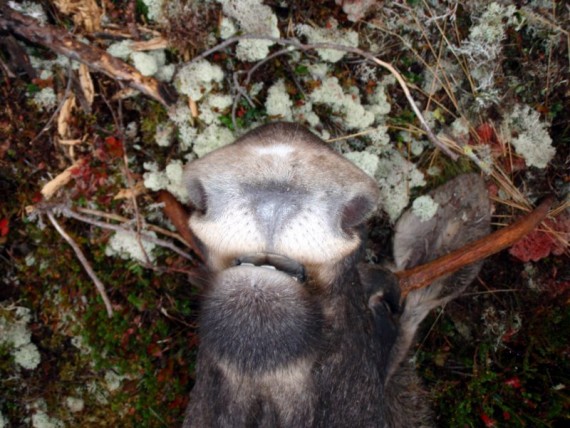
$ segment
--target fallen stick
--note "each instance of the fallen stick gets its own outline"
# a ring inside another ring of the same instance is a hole
[[[144,76],[135,68],[121,60],[112,56],[102,49],[80,42],[72,35],[66,31],[50,25],[42,25],[36,20],[6,6],[0,9],[0,29],[11,32],[23,38],[46,47],[56,52],[86,65],[91,69],[105,74],[113,79],[124,83],[129,86],[158,101],[166,107],[173,105],[176,101],[177,96],[168,86],[151,77]]]
[[[548,197],[533,211],[514,223],[504,228],[437,259],[410,269],[394,273],[399,280],[402,299],[410,292],[427,286],[439,278],[456,271],[465,266],[483,259],[511,246],[533,230],[546,216],[554,201],[554,197]]]

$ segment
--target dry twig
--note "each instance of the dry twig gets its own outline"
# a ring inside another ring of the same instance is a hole
[[[17,12],[6,6],[0,10],[0,29],[12,32],[30,41],[41,45],[53,50],[58,53],[85,64],[90,68],[103,73],[110,77],[127,85],[158,101],[166,107],[173,105],[176,100],[175,94],[164,84],[151,77],[144,76],[135,68],[121,60],[112,56],[103,50],[80,42],[73,36],[66,31],[50,25],[40,25],[37,20]]]
[[[390,64],[377,58],[369,52],[364,51],[358,48],[329,43],[304,44],[294,40],[283,39],[267,36],[249,34],[230,38],[192,59],[191,63],[204,58],[233,44],[243,40],[267,40],[282,45],[287,46],[304,51],[320,49],[333,49],[358,55],[363,57],[377,65],[386,69],[395,77],[403,91],[406,98],[430,141],[450,158],[454,160],[458,160],[458,155],[449,149],[445,144],[441,142],[433,132],[417,106],[402,75]],[[284,52],[279,50],[278,55]]]
[[[85,256],[77,244],[65,231],[57,221],[54,216],[52,210],[47,210],[46,214],[54,227],[69,244],[75,252],[76,256],[93,282],[103,301],[110,319],[113,315],[113,311],[111,303],[106,291],[103,283],[99,279]]]

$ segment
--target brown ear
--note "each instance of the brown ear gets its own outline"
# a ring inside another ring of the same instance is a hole
[[[413,290],[425,287],[436,280],[465,266],[479,261],[511,246],[537,227],[546,216],[554,200],[554,197],[548,197],[532,212],[509,226],[484,237],[465,246],[428,263],[420,265],[410,269],[396,273],[403,297]]]
[[[457,177],[429,193],[432,198],[438,205],[435,215],[430,219],[423,221],[410,208],[401,216],[396,225],[394,240],[394,258],[398,270],[410,269],[418,265],[426,263],[461,247],[470,242],[488,234],[490,230],[490,203],[483,179],[475,174],[466,174]]]

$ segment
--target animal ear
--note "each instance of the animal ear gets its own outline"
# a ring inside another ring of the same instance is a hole
[[[396,224],[394,239],[394,257],[397,270],[409,269],[418,265],[423,264],[442,256],[488,234],[490,230],[490,203],[483,179],[475,174],[466,174],[457,177],[429,193],[437,208],[435,214],[427,220],[422,219],[411,209],[405,211]]]
[[[200,179],[193,177],[189,177],[187,181],[187,190],[190,200],[191,205],[197,210],[203,212],[207,211],[208,199],[207,194],[205,189]]]
[[[394,240],[394,260],[398,271],[412,268],[440,257],[490,233],[490,205],[484,181],[477,174],[466,174],[458,177],[429,193],[437,207],[435,214],[429,220],[423,220],[411,209],[405,212],[397,222]],[[404,309],[399,321],[399,330],[397,342],[391,353],[388,376],[392,375],[406,356],[421,322],[431,310],[458,296],[475,277],[481,266],[481,261],[467,266],[452,274],[444,277],[426,287],[409,292],[404,302]]]
[[[341,215],[341,226],[344,231],[348,231],[364,222],[376,207],[377,201],[376,195],[360,194],[351,199],[343,205]]]

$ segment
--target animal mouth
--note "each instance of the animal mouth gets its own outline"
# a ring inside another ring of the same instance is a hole
[[[253,266],[277,270],[282,272],[288,275],[296,281],[302,283],[306,281],[305,267],[297,261],[285,256],[279,254],[263,252],[249,254],[238,257],[234,261],[234,266]]]

